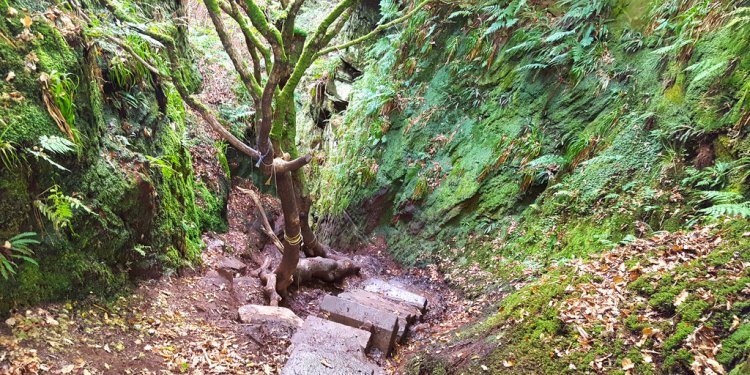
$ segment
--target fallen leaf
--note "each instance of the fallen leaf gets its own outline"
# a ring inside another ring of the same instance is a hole
[[[61,372],[61,374],[67,374],[72,373],[75,367],[73,364],[70,364],[65,366],[60,370]]]
[[[646,363],[651,363],[653,362],[653,358],[650,354],[644,353],[642,353],[643,361]]]
[[[624,358],[622,361],[622,370],[626,371],[634,368],[635,366],[633,362],[628,358]]]
[[[514,362],[509,360],[503,360],[502,365],[507,368],[512,367],[514,366]]]
[[[35,53],[36,52],[31,52],[25,56],[24,61],[24,69],[28,72],[36,71],[37,67],[38,66],[36,64],[40,61],[38,57]]]
[[[683,303],[684,303],[687,298],[688,298],[689,294],[686,290],[683,290],[681,293],[676,296],[673,304],[675,305],[673,306],[679,306]]]
[[[734,315],[732,324],[730,328],[730,331],[734,331],[738,328],[740,324],[740,320],[738,316]]]
[[[31,17],[28,15],[26,15],[22,20],[22,25],[23,23],[24,27],[28,29],[32,24],[33,23]]]
[[[16,76],[16,74],[12,71],[10,71],[7,75],[5,80],[8,82],[12,81]],[[7,241],[6,242],[7,244]]]

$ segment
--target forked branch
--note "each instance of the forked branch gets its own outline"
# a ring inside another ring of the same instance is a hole
[[[378,26],[368,34],[339,45],[327,47],[321,50],[316,54],[316,58],[334,51],[341,50],[361,43],[371,39],[380,33],[398,24],[407,20],[432,0],[425,0],[419,4],[413,9],[402,16],[384,24]]]
[[[246,194],[250,196],[256,206],[258,212],[259,212],[261,220],[263,232],[269,237],[276,247],[280,254],[283,254],[284,245],[278,238],[275,234],[264,211],[259,198],[257,194],[252,190],[236,187],[239,191]]]

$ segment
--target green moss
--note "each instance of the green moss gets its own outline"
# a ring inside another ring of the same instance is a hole
[[[198,183],[196,187],[198,189],[196,197],[200,199],[197,203],[201,208],[198,212],[200,219],[200,226],[202,230],[207,230],[211,231],[222,232],[227,230],[227,224],[225,219],[226,203],[226,195],[212,193],[203,183]]]
[[[665,340],[663,347],[665,351],[669,351],[678,348],[683,342],[696,328],[689,323],[679,322],[676,327],[674,333]]]
[[[663,368],[668,370],[674,373],[682,373],[689,369],[689,365],[693,360],[693,355],[686,349],[682,348],[673,353],[674,354],[669,354],[664,357]]]
[[[689,298],[686,302],[680,305],[677,309],[677,313],[679,314],[683,321],[690,323],[696,323],[702,317],[704,312],[711,306],[708,302],[695,298]]]
[[[660,312],[664,314],[672,314],[675,309],[674,302],[677,294],[669,291],[656,292],[651,298],[650,298],[648,302],[651,307]]]
[[[48,134],[60,135],[60,132],[47,112],[42,103],[38,102],[31,98],[28,98],[21,103],[9,106],[6,110],[0,107],[0,113],[7,121],[9,125],[9,129],[4,136],[9,141],[23,145],[28,145],[37,144],[39,135]]]
[[[678,81],[669,88],[664,91],[664,96],[667,101],[672,104],[680,104],[685,100],[684,92],[684,88],[681,82]]]
[[[204,188],[196,185],[189,153],[186,148],[184,104],[169,83],[161,87],[167,99],[165,108],[160,107],[156,87],[145,84],[137,86],[130,94],[143,98],[137,105],[128,104],[124,119],[112,104],[121,100],[121,93],[102,92],[100,65],[105,66],[109,57],[106,52],[70,45],[54,26],[35,16],[32,31],[40,34],[33,41],[12,46],[0,38],[0,75],[13,70],[16,74],[14,81],[0,81],[0,92],[18,91],[25,99],[0,103],[0,127],[8,126],[3,139],[13,142],[20,152],[37,144],[40,135],[61,135],[41,99],[39,73],[56,71],[67,75],[79,85],[75,94],[76,126],[83,136],[85,144],[78,156],[67,158],[64,163],[72,171],[61,173],[44,162],[27,155],[18,168],[0,175],[0,209],[15,214],[0,218],[0,239],[26,230],[43,234],[42,244],[34,248],[40,266],[22,265],[16,278],[0,282],[0,316],[12,307],[21,308],[35,304],[66,298],[82,298],[91,295],[111,295],[127,286],[129,273],[154,275],[161,271],[167,272],[197,263],[201,249],[200,232],[203,228],[222,229],[225,193],[205,194]],[[64,193],[78,197],[93,213],[77,212],[72,219],[73,231],[56,232],[44,219],[35,220],[32,201],[53,185],[59,185]],[[22,29],[18,21],[3,17],[0,21],[0,30],[6,35],[16,35]],[[32,51],[39,59],[36,72],[24,70],[24,59]],[[166,179],[159,166],[150,166],[149,158],[162,161],[175,175]],[[35,11],[42,11],[52,4],[32,1]],[[171,14],[173,4],[160,3],[148,8],[163,7]],[[196,190],[207,207],[196,208]],[[27,11],[16,0],[11,3],[21,12]],[[64,156],[54,155],[54,159],[61,162]],[[126,132],[125,120],[132,129]],[[144,257],[134,247],[146,252]]]
[[[717,360],[723,365],[728,368],[731,368],[747,358],[747,356],[750,351],[750,324],[745,324],[741,326],[733,333],[721,343],[722,347],[717,356]]]
[[[647,276],[642,276],[637,279],[629,284],[628,283],[628,288],[632,290],[637,292],[642,295],[647,296],[654,294],[655,290],[651,282]]]
[[[449,369],[450,365],[447,361],[429,354],[422,354],[410,358],[406,366],[406,374],[413,375],[427,374],[438,375],[446,375],[450,373]]]
[[[25,175],[25,169],[21,168],[15,168],[11,170],[6,170],[0,165],[4,177],[0,179],[0,207],[0,211],[8,214],[0,215],[0,239],[7,239],[19,233],[23,232],[24,225],[28,220],[28,215],[26,211],[31,204],[30,188]]]

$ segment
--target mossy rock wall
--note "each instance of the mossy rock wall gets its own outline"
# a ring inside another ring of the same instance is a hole
[[[37,232],[42,244],[34,247],[39,265],[19,264],[17,275],[6,281],[0,279],[0,315],[9,310],[56,299],[85,297],[90,294],[109,295],[124,288],[131,276],[153,276],[198,262],[201,248],[200,233],[204,227],[221,228],[224,197],[215,195],[196,181],[186,140],[186,116],[181,98],[171,86],[152,76],[124,87],[112,79],[113,56],[82,33],[75,14],[64,7],[56,7],[53,2],[26,2],[20,1],[0,1],[0,74],[4,78],[0,83],[0,138],[14,147],[17,160],[9,165],[0,165],[0,240],[22,232]],[[40,78],[42,74],[67,76],[75,85],[75,90],[66,94],[73,97],[75,121],[71,125],[77,135],[76,152],[49,156],[67,172],[32,154],[28,150],[39,150],[40,136],[66,137],[50,115],[44,102]],[[69,228],[57,229],[34,207],[34,201],[45,199],[53,186],[87,206],[91,211],[76,209]],[[177,10],[178,2],[157,2],[146,8],[168,15]],[[96,2],[83,1],[85,11],[101,12]],[[198,209],[195,203],[199,200],[212,206]],[[26,30],[30,36],[26,41],[16,38]],[[26,15],[32,22],[28,28],[23,23]],[[15,79],[5,79],[12,71]]]
[[[355,86],[355,97],[341,119],[331,121],[331,136],[316,206],[323,227],[347,210],[366,227],[374,220],[387,235],[396,256],[408,264],[427,260],[452,248],[462,249],[470,238],[500,238],[499,248],[477,249],[473,255],[459,252],[459,261],[477,261],[491,268],[490,254],[510,256],[541,255],[546,261],[583,255],[638,233],[638,221],[655,230],[684,228],[699,208],[690,199],[698,189],[684,179],[705,167],[729,163],[745,169],[744,157],[750,152],[745,124],[748,117],[748,34],[738,31],[738,17],[721,16],[735,8],[729,2],[713,1],[708,11],[695,1],[686,8],[673,8],[671,1],[608,1],[597,14],[578,19],[587,10],[577,2],[560,3],[547,15],[542,8],[516,1],[474,2],[460,6],[434,6],[418,13],[405,27],[375,43],[369,53],[371,63]],[[687,48],[676,31],[688,16],[712,26],[692,31],[693,41]],[[738,173],[717,189],[733,189],[743,195],[748,191],[742,175]],[[545,27],[555,18],[572,17],[568,31],[557,34]]]
[[[495,348],[464,372],[517,373],[560,373],[588,369],[591,358],[570,358],[570,363],[551,355],[555,340],[574,347],[575,327],[561,322],[555,302],[565,294],[566,278],[556,267],[583,259],[594,259],[604,251],[660,231],[690,230],[696,224],[732,222],[732,230],[722,231],[727,248],[710,256],[711,262],[729,253],[744,259],[749,255],[742,236],[748,229],[748,173],[750,106],[750,21],[747,1],[556,1],[540,3],[513,0],[442,4],[427,7],[408,22],[374,44],[369,51],[370,64],[355,86],[354,97],[344,115],[332,120],[317,195],[318,227],[338,235],[350,215],[361,230],[385,234],[391,252],[404,264],[437,263],[448,275],[460,275],[457,279],[485,278],[479,283],[455,282],[471,296],[487,296],[487,290],[519,281],[537,281],[497,301],[482,301],[496,318],[487,320],[473,339]],[[699,262],[659,275],[666,283],[643,292],[652,308],[673,320],[657,371],[683,373],[694,359],[683,342],[710,308],[701,301],[690,301],[676,311],[672,302],[679,291],[697,288],[679,280],[686,274],[700,274],[703,265]],[[741,371],[747,358],[746,328],[727,338],[719,359],[727,370]],[[710,196],[732,196],[733,218],[715,214],[721,204]],[[601,347],[619,361],[629,355],[619,344]],[[442,365],[425,364],[412,373],[441,372]],[[729,289],[744,286],[744,281],[719,279]],[[529,319],[513,324],[511,317],[527,312]],[[653,373],[653,368],[640,364],[636,372]],[[741,319],[747,319],[747,310],[732,310]],[[502,365],[503,359],[516,357],[516,365]],[[352,236],[351,243],[336,243],[344,248],[363,236]]]

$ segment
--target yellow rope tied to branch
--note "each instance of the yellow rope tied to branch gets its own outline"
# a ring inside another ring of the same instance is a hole
[[[299,232],[295,237],[291,238],[286,235],[286,233],[284,234],[284,238],[289,244],[293,246],[301,244],[303,239],[301,232]]]

